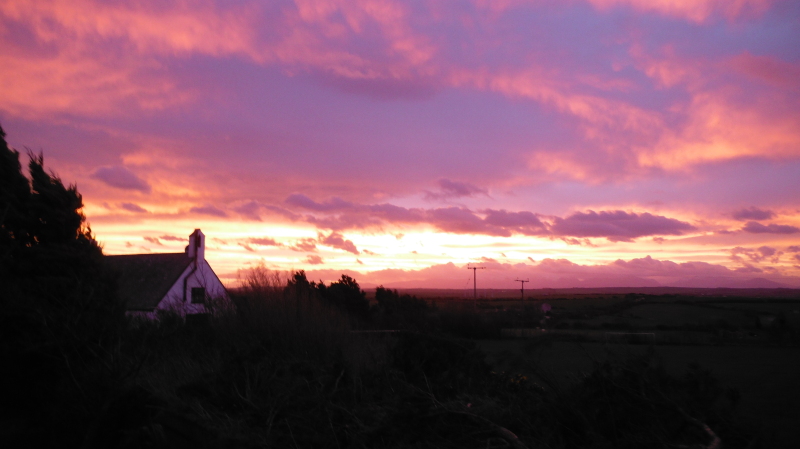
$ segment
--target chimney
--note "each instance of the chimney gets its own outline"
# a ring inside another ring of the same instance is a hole
[[[198,260],[204,260],[205,254],[205,237],[200,229],[195,229],[193,233],[189,236],[189,244],[186,249],[187,257]]]

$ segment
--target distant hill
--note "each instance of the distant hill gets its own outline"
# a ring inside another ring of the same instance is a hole
[[[749,289],[755,289],[764,288],[768,289],[779,288],[798,288],[794,286],[777,282],[763,278],[754,278],[747,280],[742,280],[732,279],[728,277],[696,277],[669,284],[668,286],[686,288],[726,288]]]
[[[791,286],[773,281],[763,278],[753,278],[753,279],[738,282],[727,285],[728,288],[791,288]]]

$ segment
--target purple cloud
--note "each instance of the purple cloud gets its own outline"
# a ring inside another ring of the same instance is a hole
[[[442,231],[459,234],[482,234],[500,236],[510,236],[511,232],[503,227],[490,225],[483,219],[468,209],[459,207],[450,207],[446,208],[440,208],[427,211],[427,222],[433,225]]]
[[[776,214],[772,211],[768,210],[764,210],[754,207],[742,209],[740,210],[734,211],[732,215],[734,219],[743,221],[748,220],[767,220],[773,218]]]
[[[245,203],[234,207],[233,208],[234,211],[242,215],[255,221],[261,221],[261,216],[260,218],[259,213],[261,206],[258,202],[254,201],[249,201]]]
[[[754,263],[759,263],[765,259],[770,258],[772,263],[777,263],[779,258],[783,253],[772,247],[766,246],[762,246],[755,249],[740,247],[736,247],[730,250],[731,252],[731,259],[740,262],[744,262],[744,259],[740,256],[744,256]]]
[[[775,224],[763,225],[755,221],[751,221],[746,223],[742,230],[744,232],[760,234],[762,233],[777,234],[792,234],[800,232],[800,228],[788,225],[779,225]]]
[[[163,245],[159,240],[158,238],[154,237],[145,236],[143,239],[151,243],[158,245],[163,246]]]
[[[353,242],[349,240],[345,240],[342,235],[334,232],[329,235],[325,236],[321,234],[319,236],[319,243],[349,252],[358,255],[360,254],[358,250]]]
[[[354,204],[335,197],[324,203],[317,203],[305,195],[301,194],[293,194],[286,198],[284,202],[288,205],[298,207],[317,212],[327,212],[338,211],[352,208]]]
[[[764,271],[760,268],[756,267],[749,264],[745,263],[743,267],[738,268],[734,270],[735,272],[744,273],[760,273]]]
[[[540,221],[537,215],[531,212],[524,211],[520,212],[510,212],[503,210],[496,210],[489,209],[482,211],[485,215],[485,223],[489,225],[503,228],[520,234],[534,236],[547,234],[548,232],[544,223]]]
[[[248,244],[263,246],[283,246],[282,244],[271,238],[249,238],[247,241]]]
[[[294,245],[290,246],[291,250],[302,252],[313,252],[317,250],[316,244],[316,240],[311,238],[305,238],[296,242]]]
[[[90,177],[99,180],[109,186],[121,189],[139,191],[143,193],[150,193],[152,189],[148,183],[126,168],[122,166],[115,166],[111,167],[102,167],[96,170]]]
[[[685,232],[695,230],[691,224],[667,217],[654,215],[647,213],[638,214],[621,211],[602,211],[598,213],[591,210],[585,213],[578,212],[566,218],[555,218],[550,228],[551,232],[556,235],[574,237],[604,237],[611,241],[631,241],[635,238],[656,235],[681,235]]]
[[[324,263],[323,258],[317,255],[308,255],[306,259],[306,262],[312,265],[317,265],[322,264]]]
[[[218,208],[211,205],[205,205],[203,206],[190,208],[189,212],[198,214],[214,216],[219,217],[228,217],[227,213]]]
[[[479,195],[484,195],[488,196],[488,190],[476,186],[471,184],[453,181],[446,179],[439,179],[438,184],[441,192],[425,192],[425,198],[429,200],[434,200],[465,197],[473,197]]]
[[[148,211],[137,204],[125,202],[120,204],[119,207],[130,212],[139,213],[147,213]]]
[[[159,237],[159,239],[167,241],[172,241],[181,242],[186,241],[189,239],[170,235],[164,235]]]
[[[576,246],[590,246],[594,247],[594,246],[588,238],[580,239],[574,238],[562,237],[561,240],[565,242],[567,245]]]
[[[459,234],[477,234],[506,237],[515,234],[531,236],[550,236],[574,239],[565,242],[570,244],[592,246],[589,237],[603,237],[613,241],[629,241],[642,236],[679,235],[696,229],[693,225],[676,219],[645,213],[638,214],[621,211],[579,212],[565,218],[555,217],[551,223],[543,221],[538,214],[528,211],[513,212],[501,209],[487,209],[475,211],[465,207],[448,207],[428,209],[418,208],[407,208],[385,203],[368,205],[358,204],[335,198],[325,202],[317,202],[302,194],[294,194],[286,199],[285,203],[311,211],[311,215],[304,216],[304,220],[322,229],[340,230],[376,227],[386,223],[397,224],[428,224],[443,232]]]

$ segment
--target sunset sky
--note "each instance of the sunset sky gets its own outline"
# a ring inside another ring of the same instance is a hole
[[[87,219],[106,254],[182,251],[192,230],[199,227],[207,235],[207,258],[225,283],[234,285],[238,270],[260,262],[273,269],[305,269],[313,279],[332,280],[347,272],[365,286],[472,288],[468,263],[480,263],[479,287],[518,288],[517,278],[531,279],[526,288],[586,286],[726,286],[760,278],[800,288],[800,2],[793,0],[366,0],[184,1],[0,0],[0,120],[12,148],[44,153],[46,165],[83,194]]]

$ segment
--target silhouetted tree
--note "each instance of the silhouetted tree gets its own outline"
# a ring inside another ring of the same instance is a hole
[[[38,420],[60,427],[79,441],[82,430],[103,399],[103,387],[114,377],[112,348],[117,340],[124,315],[124,306],[117,300],[114,277],[103,264],[102,250],[93,237],[82,213],[82,199],[75,185],[65,186],[59,177],[45,170],[43,155],[29,154],[30,181],[23,175],[18,152],[10,149],[0,127],[0,289],[0,375],[4,380],[4,404],[24,418],[26,413]]]
[[[288,293],[294,294],[296,298],[306,298],[311,297],[316,294],[317,287],[314,282],[309,282],[307,278],[304,270],[300,270],[293,273],[287,283],[286,289]]]
[[[369,311],[369,303],[366,297],[366,293],[360,289],[358,282],[353,278],[342,273],[340,280],[331,283],[327,288],[321,283],[321,289],[318,285],[318,290],[323,298],[327,300],[335,306],[352,314],[364,318],[368,317]]]
[[[401,328],[421,328],[426,325],[426,314],[430,308],[426,301],[407,294],[400,296],[396,290],[384,288],[382,285],[376,288],[376,293],[375,298],[377,303],[376,310],[376,320],[382,327]]]
[[[12,253],[15,249],[30,243],[27,233],[27,210],[30,200],[30,185],[28,180],[22,173],[19,158],[19,153],[9,148],[5,139],[5,133],[0,126],[0,270],[9,266]],[[1,270],[0,277],[5,273]]]

